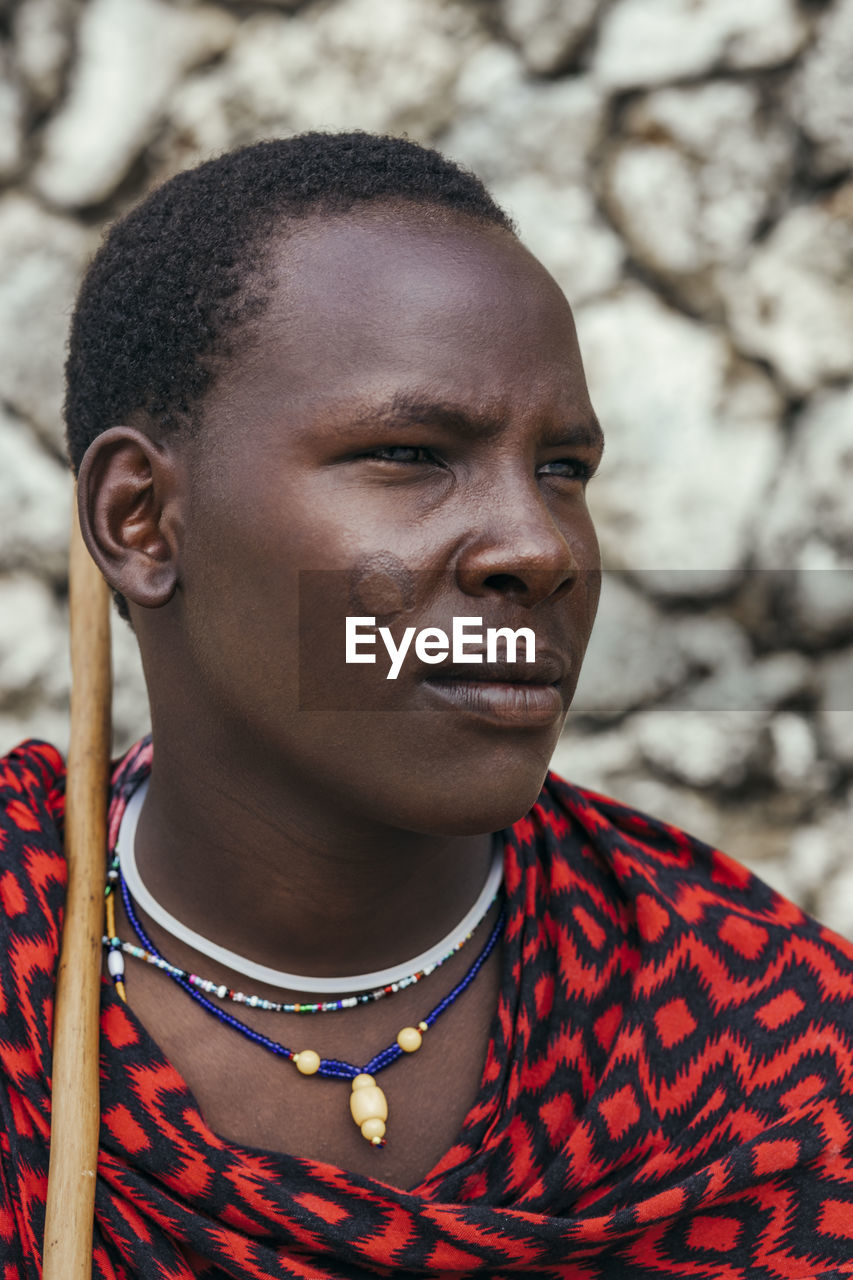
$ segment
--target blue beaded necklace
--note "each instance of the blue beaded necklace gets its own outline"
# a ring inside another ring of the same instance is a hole
[[[198,1003],[221,1022],[280,1057],[291,1060],[301,1074],[349,1080],[352,1085],[350,1104],[351,1114],[366,1140],[376,1147],[385,1146],[385,1123],[388,1114],[387,1101],[383,1092],[375,1083],[374,1076],[407,1053],[415,1052],[421,1046],[423,1035],[471,984],[491,954],[501,935],[505,921],[505,913],[502,909],[487,941],[463,978],[416,1026],[401,1029],[396,1040],[360,1067],[343,1060],[323,1058],[313,1050],[295,1051],[253,1029],[213,1003],[174,966],[168,964],[148,937],[137,915],[126,884],[119,869],[116,882],[114,859],[107,887],[107,903],[110,908],[114,884],[118,884],[126,914],[140,944],[161,968]],[[126,1000],[124,985],[123,943],[116,937],[112,911],[108,909],[108,968],[121,999]]]

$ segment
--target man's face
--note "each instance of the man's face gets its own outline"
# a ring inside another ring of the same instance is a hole
[[[526,813],[536,797],[578,678],[598,599],[598,549],[585,498],[585,481],[600,460],[600,434],[590,405],[569,307],[552,278],[507,232],[417,210],[380,210],[311,221],[274,248],[274,291],[251,348],[221,375],[207,401],[201,442],[190,445],[179,590],[169,609],[179,610],[197,705],[206,705],[226,741],[357,816],[412,830],[463,833],[496,829]],[[388,679],[390,660],[378,635],[372,665],[345,662],[346,616],[374,617],[398,645],[408,628],[438,627],[451,635],[454,617],[479,617],[485,628],[529,628],[535,633],[537,663],[491,664],[431,664],[418,658],[413,637],[396,679]]]

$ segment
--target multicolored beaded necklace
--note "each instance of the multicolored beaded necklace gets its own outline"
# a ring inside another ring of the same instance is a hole
[[[384,986],[352,996],[318,1003],[304,1002],[276,1002],[257,995],[249,995],[171,964],[160,953],[153,953],[133,943],[105,934],[101,943],[111,951],[116,950],[158,968],[175,978],[180,978],[207,994],[249,1007],[274,1012],[312,1014],[335,1012],[373,1002],[403,990],[427,977],[458,952],[476,931],[476,925],[449,952],[433,965]],[[496,893],[489,904],[489,911],[498,897]]]
[[[374,1076],[401,1057],[420,1048],[424,1034],[471,984],[491,954],[501,935],[506,916],[502,910],[485,944],[464,977],[417,1025],[402,1028],[395,1041],[360,1067],[343,1060],[322,1058],[312,1049],[295,1051],[256,1031],[210,1001],[200,988],[203,980],[167,962],[147,936],[139,920],[120,867],[118,853],[114,851],[109,869],[106,890],[106,933],[102,941],[107,950],[107,965],[119,997],[126,1002],[124,953],[145,960],[161,969],[218,1020],[278,1056],[291,1060],[302,1075],[317,1075],[351,1081],[350,1111],[363,1136],[375,1147],[384,1147],[388,1108],[384,1092],[376,1085]],[[250,1006],[288,1012],[327,1012],[380,998],[404,988],[399,980],[373,992],[364,992],[350,1002],[330,1001],[318,1006],[282,1005],[234,992],[223,986],[205,982],[204,987],[220,997],[236,999]],[[123,941],[116,936],[115,909],[115,887],[121,892],[124,909],[141,947]],[[439,964],[455,954],[476,929],[476,925]],[[421,973],[409,976],[408,985],[427,975]]]
[[[119,871],[135,903],[155,922],[173,937],[182,941],[199,953],[252,980],[288,990],[356,994],[355,1003],[367,1003],[362,997],[376,999],[402,989],[432,972],[461,948],[488,914],[499,892],[503,876],[503,861],[500,847],[495,848],[487,879],[475,902],[451,932],[415,958],[380,971],[343,977],[309,977],[274,969],[230,950],[199,934],[160,904],[147,887],[137,867],[135,853],[135,831],[148,786],[146,778],[128,800],[116,844],[116,854],[109,875],[117,880]],[[339,1008],[355,1007],[344,1000],[328,1001],[298,1009],[293,1005],[277,1011],[331,1012]],[[218,984],[206,984],[200,981],[193,984],[219,995]]]

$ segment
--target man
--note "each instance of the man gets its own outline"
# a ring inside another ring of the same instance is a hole
[[[68,434],[86,540],[138,636],[150,694],[153,735],[118,764],[113,781],[105,980],[102,1013],[102,1129],[94,1244],[96,1274],[104,1277],[456,1275],[801,1277],[853,1274],[853,1171],[851,1163],[852,950],[715,850],[632,810],[544,776],[574,690],[597,605],[599,558],[584,493],[603,449],[566,300],[476,179],[413,143],[364,135],[308,135],[244,149],[174,178],[113,229],[81,289],[68,360]],[[27,745],[5,762],[3,1027],[0,1035],[4,1280],[36,1273],[47,1163],[50,1012],[62,894],[61,763],[50,747]],[[362,636],[347,662],[347,627]]]

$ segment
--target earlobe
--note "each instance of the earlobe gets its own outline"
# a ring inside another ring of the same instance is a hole
[[[178,503],[179,499],[178,468],[173,453],[136,428],[116,426],[101,434],[88,448],[78,472],[78,503],[82,533],[89,550],[111,587],[133,603],[145,608],[158,608],[170,601],[178,584],[179,532]]]

